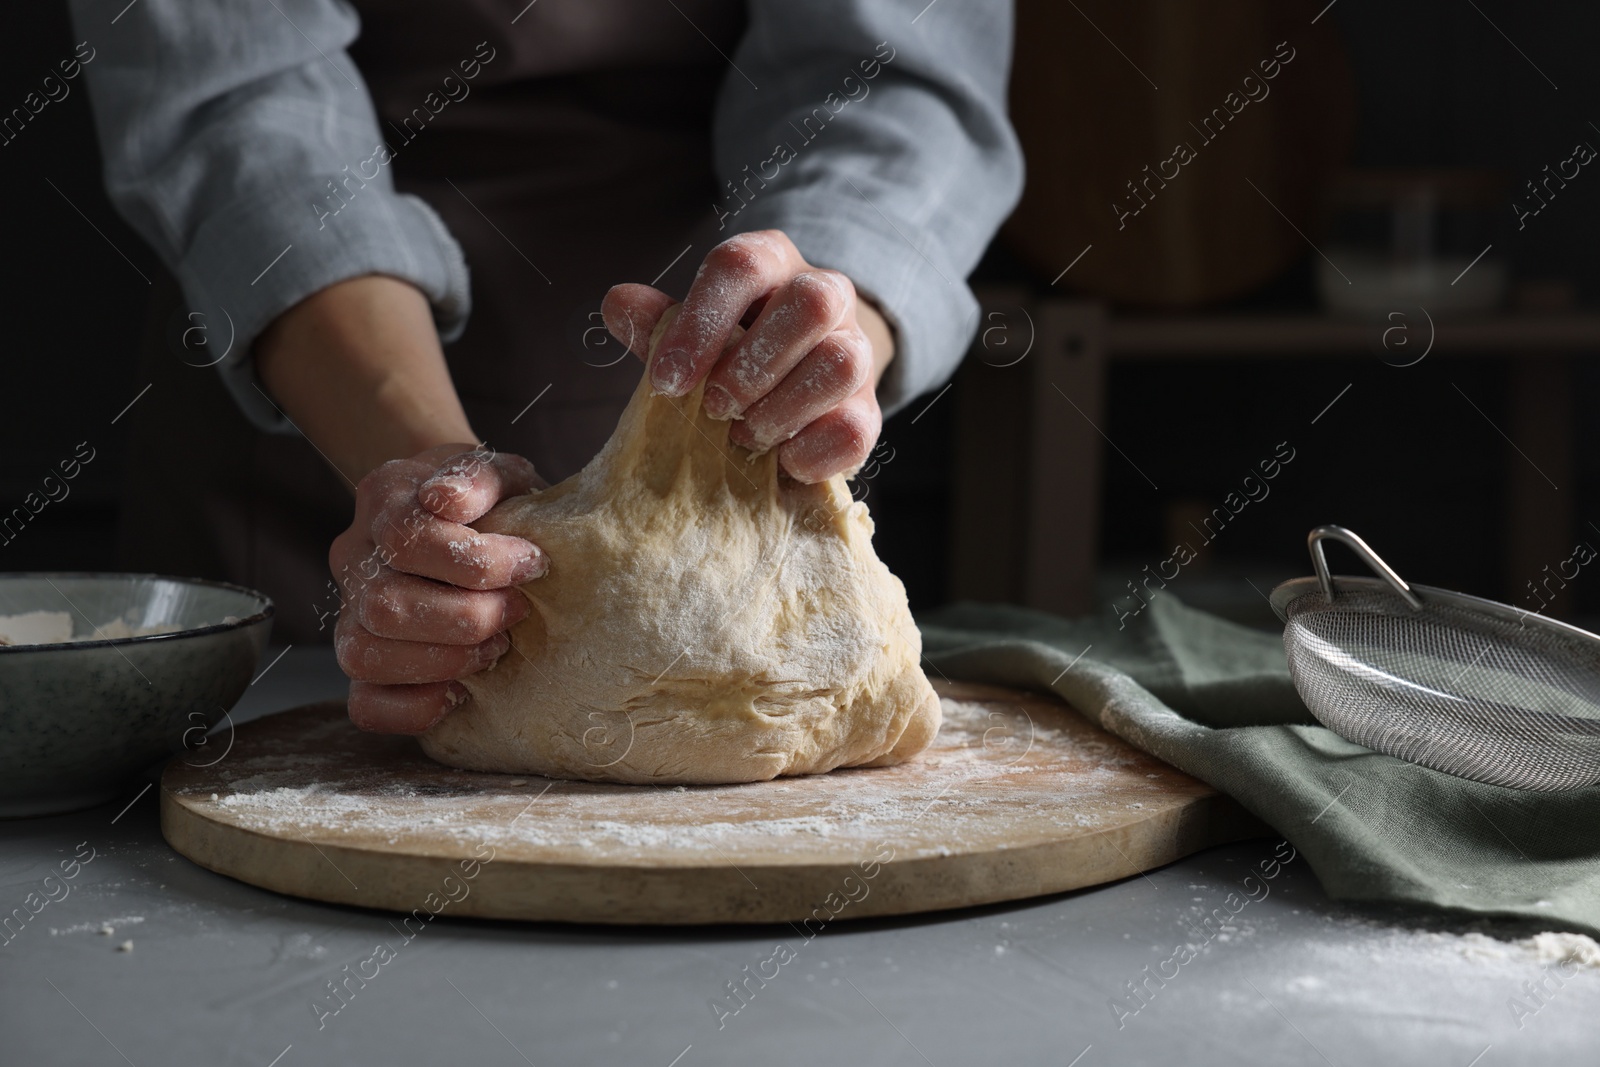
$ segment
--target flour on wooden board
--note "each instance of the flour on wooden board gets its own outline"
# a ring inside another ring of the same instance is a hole
[[[943,697],[943,728],[921,760],[895,768],[850,771],[734,787],[637,787],[479,774],[432,767],[423,779],[410,770],[365,765],[332,747],[325,753],[286,750],[282,740],[218,766],[202,797],[217,793],[214,808],[245,829],[314,833],[321,839],[377,834],[396,844],[424,837],[468,844],[602,847],[608,854],[673,856],[738,848],[779,855],[796,837],[837,847],[842,854],[867,853],[885,839],[905,844],[903,855],[948,855],[971,848],[1009,847],[992,839],[996,786],[1009,809],[1040,832],[1065,825],[1087,829],[1140,816],[1145,805],[1170,795],[1157,764],[1075,719]],[[342,720],[328,719],[298,734],[301,742],[349,730]],[[1106,784],[1115,784],[1122,799],[1112,804],[1104,796]],[[1041,768],[1055,772],[1036,782]]]

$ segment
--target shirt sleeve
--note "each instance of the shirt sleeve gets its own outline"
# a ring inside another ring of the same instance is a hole
[[[71,0],[73,25],[95,54],[83,65],[111,202],[178,278],[190,311],[203,313],[209,344],[232,343],[217,369],[247,415],[264,429],[287,430],[287,421],[259,388],[249,352],[254,339],[280,313],[323,287],[363,274],[384,273],[412,283],[428,297],[442,338],[459,336],[469,310],[468,274],[462,251],[435,212],[419,198],[394,192],[387,147],[367,87],[345,50],[360,32],[358,15],[339,0]]]
[[[768,228],[784,230],[809,262],[840,271],[880,307],[897,331],[897,354],[880,385],[880,404],[890,413],[949,376],[962,357],[977,326],[978,304],[965,280],[1020,194],[1024,161],[1005,112],[1012,29],[1010,0],[751,0],[749,24],[718,100],[715,134],[719,221],[727,234]]]

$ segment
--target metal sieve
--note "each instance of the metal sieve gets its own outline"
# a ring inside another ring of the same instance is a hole
[[[1273,590],[1269,601],[1285,625],[1284,642],[1293,683],[1314,717],[1344,738],[1373,750],[1470,780],[1523,789],[1548,791],[1589,786],[1600,782],[1600,637],[1575,627],[1493,601],[1420,585],[1409,585],[1350,530],[1328,524],[1312,530],[1307,540],[1316,576],[1285,581]],[[1330,577],[1322,542],[1330,539],[1349,545],[1379,577]]]

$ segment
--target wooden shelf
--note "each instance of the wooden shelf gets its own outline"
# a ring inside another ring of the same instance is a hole
[[[1386,324],[1319,315],[1281,316],[1108,317],[1105,349],[1109,358],[1165,358],[1218,355],[1287,358],[1371,352],[1381,348]],[[1578,313],[1550,314],[1530,313],[1435,319],[1435,343],[1430,355],[1479,355],[1490,352],[1565,353],[1600,348],[1600,314]],[[1411,343],[1423,344],[1428,335],[1428,321],[1411,309],[1406,318],[1391,321],[1410,330]]]
[[[1506,465],[1506,547],[1502,573],[1508,588],[1519,589],[1548,562],[1566,558],[1577,530],[1574,494],[1554,489],[1574,482],[1573,358],[1590,351],[1600,355],[1600,313],[1494,314],[1436,321],[1430,349],[1427,319],[1405,321],[1408,344],[1383,350],[1384,323],[1324,316],[1115,316],[1099,301],[1038,296],[1013,289],[981,293],[987,314],[1025,310],[1034,332],[1025,358],[984,367],[981,331],[971,361],[958,373],[956,462],[952,474],[951,598],[1015,602],[1070,616],[1094,608],[1106,403],[1110,364],[1127,359],[1210,358],[1214,359],[1393,358],[1501,355],[1508,358],[1506,419],[1496,427],[1523,456]]]

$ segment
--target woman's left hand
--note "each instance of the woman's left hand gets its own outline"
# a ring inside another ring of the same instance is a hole
[[[874,390],[894,352],[893,331],[875,307],[860,298],[845,274],[810,266],[783,232],[770,230],[739,234],[714,247],[707,255],[675,321],[666,328],[648,372],[657,393],[682,397],[705,379],[704,411],[713,418],[739,420],[729,433],[731,441],[759,453],[776,449],[781,469],[799,481],[811,483],[861,467],[876,442],[883,421]],[[676,301],[649,285],[621,284],[608,291],[601,308],[609,332],[642,358],[662,313]],[[734,326],[748,327],[736,347],[723,352]]]

